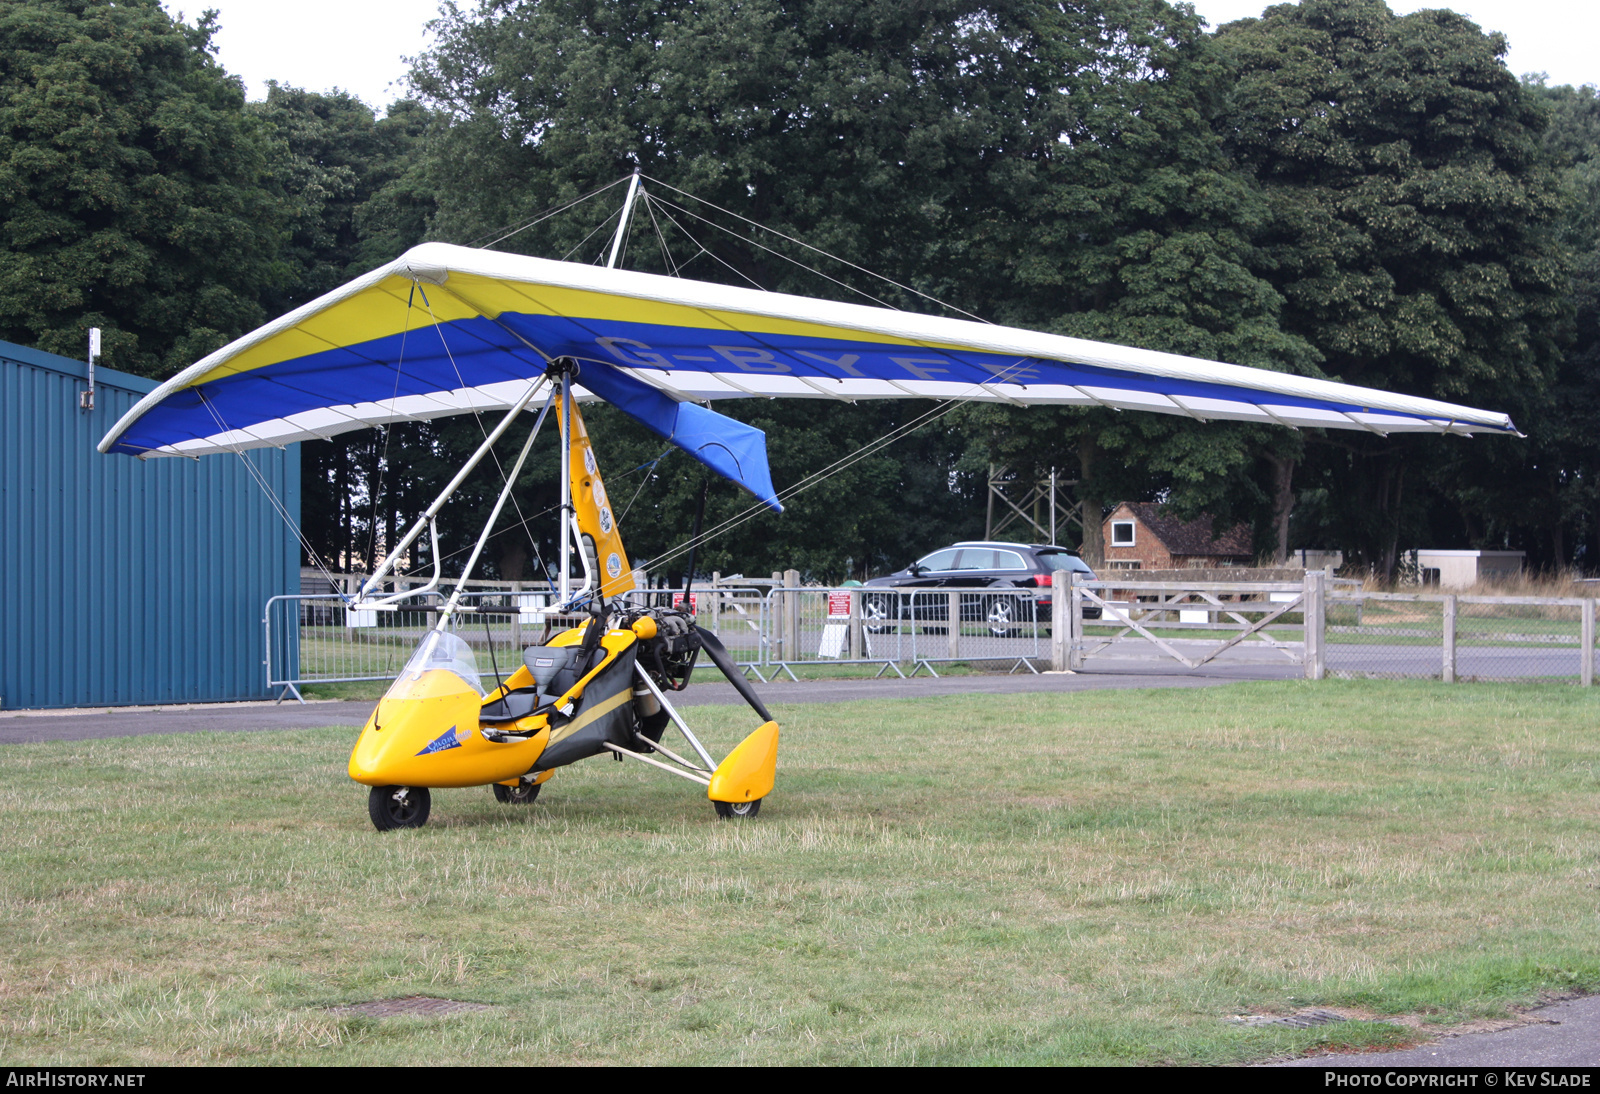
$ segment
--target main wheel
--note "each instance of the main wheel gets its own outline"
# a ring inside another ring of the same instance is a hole
[[[429,816],[431,805],[430,791],[424,787],[391,786],[372,787],[368,801],[369,815],[375,827],[381,831],[399,828],[420,828],[425,824]]]
[[[713,803],[719,817],[726,818],[754,818],[759,812],[762,799],[756,799],[751,801],[739,803],[732,803],[717,801]]]
[[[493,786],[494,796],[498,802],[506,804],[530,804],[538,797],[542,784],[532,783],[523,783],[513,788],[496,782]]]

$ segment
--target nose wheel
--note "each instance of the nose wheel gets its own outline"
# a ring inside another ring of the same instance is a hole
[[[735,819],[755,817],[759,812],[762,799],[756,799],[751,801],[734,803],[718,801],[713,803],[719,817]]]
[[[391,786],[371,787],[368,800],[369,816],[376,829],[383,831],[400,828],[419,828],[426,824],[431,806],[431,797],[428,789],[424,787]]]

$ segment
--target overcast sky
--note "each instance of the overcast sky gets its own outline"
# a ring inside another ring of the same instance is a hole
[[[425,25],[438,10],[438,0],[205,0],[189,3],[165,2],[169,11],[193,18],[206,7],[218,9],[221,31],[217,38],[223,67],[244,79],[250,99],[264,98],[268,79],[316,90],[342,88],[381,108],[404,92],[405,58],[419,53],[427,44]],[[1590,0],[1461,0],[1447,5],[1389,0],[1397,14],[1446,5],[1471,16],[1481,27],[1506,33],[1510,44],[1508,66],[1518,75],[1544,71],[1552,84],[1600,83],[1600,4]],[[1265,5],[1259,0],[1194,0],[1195,7],[1213,27],[1235,19],[1258,15]]]

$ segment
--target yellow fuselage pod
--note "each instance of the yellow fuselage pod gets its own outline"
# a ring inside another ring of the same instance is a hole
[[[548,732],[502,743],[488,741],[480,734],[478,716],[483,700],[471,686],[453,672],[439,669],[426,671],[384,697],[365,726],[351,754],[347,773],[356,782],[374,786],[464,787],[511,779],[529,770],[538,759],[548,741]],[[524,721],[544,723],[544,716]]]
[[[468,787],[513,780],[531,771],[551,741],[549,714],[537,714],[498,728],[532,735],[499,741],[487,740],[480,731],[479,710],[509,691],[535,685],[527,667],[520,667],[500,688],[483,698],[457,674],[443,669],[429,670],[398,684],[382,699],[360,735],[349,760],[348,772],[353,781],[372,786]],[[554,703],[558,709],[581,699],[586,686],[637,639],[631,631],[617,630],[603,635],[601,661]],[[584,628],[578,627],[553,637],[551,645],[568,646],[580,643]],[[580,708],[577,719],[557,727],[558,738],[583,721],[584,713]]]

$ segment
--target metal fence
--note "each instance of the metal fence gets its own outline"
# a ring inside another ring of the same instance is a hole
[[[262,620],[265,636],[267,686],[279,697],[300,696],[299,687],[309,684],[392,680],[428,631],[436,625],[447,595],[436,591],[410,596],[382,609],[354,610],[337,594],[278,595],[267,600]],[[546,587],[520,585],[515,588],[464,593],[448,628],[472,646],[485,675],[508,676],[521,662],[521,650],[565,626],[580,624],[586,617],[550,612],[556,596]],[[761,588],[727,587],[690,593],[701,624],[719,635],[738,664],[755,667],[765,662],[767,600]],[[666,590],[641,590],[627,595],[635,603],[681,606],[682,594]]]
[[[1040,589],[825,587],[800,585],[793,571],[771,581],[698,587],[689,604],[700,626],[720,636],[738,665],[764,680],[815,665],[877,666],[876,676],[932,674],[951,662],[985,662],[1010,671],[1188,671],[1232,665],[1268,666],[1292,675],[1463,680],[1568,680],[1590,686],[1595,676],[1595,599],[1372,593],[1311,570],[1302,582],[1139,582],[1121,578]],[[278,596],[268,601],[264,616],[267,686],[295,696],[304,683],[393,679],[436,618],[445,598],[433,593],[404,599],[388,610],[356,612],[334,595]],[[550,590],[522,587],[467,593],[450,628],[478,651],[482,670],[507,674],[520,662],[522,648],[583,617],[552,615]],[[683,593],[642,589],[627,595],[635,603],[683,606]]]
[[[955,662],[1000,662],[1014,671],[1038,671],[1036,662],[1048,659],[1051,603],[1048,591],[1035,589],[882,589],[867,587],[780,586],[767,593],[771,626],[762,669],[794,676],[795,665],[824,664],[878,665],[878,676],[891,671],[902,677],[924,671],[937,676],[936,664]]]

